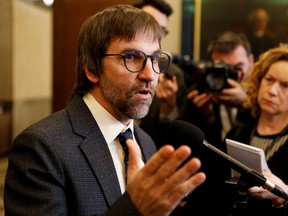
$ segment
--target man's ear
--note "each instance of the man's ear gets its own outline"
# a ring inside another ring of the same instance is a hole
[[[99,79],[98,75],[94,74],[91,72],[89,70],[86,65],[83,65],[83,68],[87,77],[90,81],[94,83],[98,83]]]

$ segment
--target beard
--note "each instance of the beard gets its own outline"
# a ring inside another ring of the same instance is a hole
[[[144,117],[148,114],[151,103],[155,93],[155,88],[152,88],[150,83],[142,81],[135,83],[130,87],[126,84],[117,82],[107,78],[108,77],[102,74],[99,84],[99,86],[105,98],[110,104],[118,115],[125,118],[134,119],[140,119]],[[138,93],[139,95],[139,89],[143,87],[147,87],[149,86],[151,94],[151,97],[144,99],[138,99],[133,96]]]

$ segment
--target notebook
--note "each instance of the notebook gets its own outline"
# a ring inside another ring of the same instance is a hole
[[[257,171],[263,174],[263,170],[268,168],[267,162],[266,161],[264,152],[262,149],[242,143],[229,139],[225,139],[227,150],[228,155],[229,155],[235,159],[242,163],[248,167]],[[231,174],[232,178],[235,177],[239,177],[240,173],[233,169],[231,169]]]

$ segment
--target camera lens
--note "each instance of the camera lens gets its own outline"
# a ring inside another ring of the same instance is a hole
[[[211,68],[213,69],[209,69],[206,71],[205,82],[207,87],[209,91],[213,92],[217,92],[222,90],[226,84],[226,77],[225,70],[222,69],[224,68]]]

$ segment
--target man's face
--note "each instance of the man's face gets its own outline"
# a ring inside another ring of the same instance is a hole
[[[136,119],[143,118],[148,113],[157,84],[159,75],[153,71],[152,66],[151,59],[148,57],[146,65],[140,72],[135,73],[129,72],[125,66],[123,56],[106,56],[103,60],[103,69],[104,73],[98,78],[96,86],[94,90],[97,96],[96,98],[98,102],[116,118],[124,123],[132,119]],[[158,41],[153,41],[152,32],[137,33],[135,38],[131,41],[117,39],[117,40],[112,41],[105,54],[120,54],[127,51],[138,50],[143,52],[148,55],[150,55],[160,50]]]
[[[253,64],[254,60],[253,55],[251,54],[247,56],[247,54],[245,48],[241,45],[240,45],[234,49],[231,53],[227,54],[217,52],[213,52],[211,56],[211,60],[214,61],[221,61],[232,66],[233,68],[237,68],[238,70],[238,80],[245,80],[247,77],[247,75]]]

